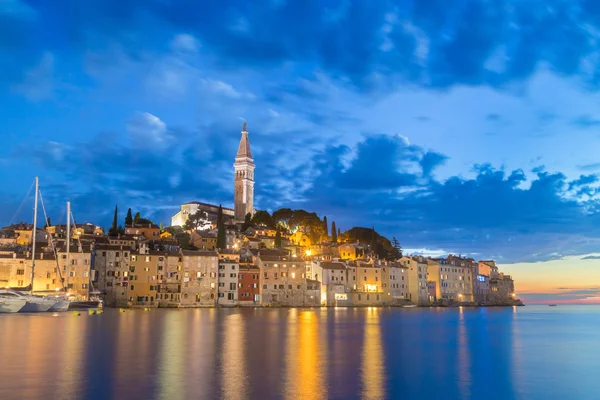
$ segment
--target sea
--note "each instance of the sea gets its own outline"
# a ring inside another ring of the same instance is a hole
[[[101,316],[82,313],[0,315],[0,399],[391,399],[600,399],[600,306],[574,306],[560,305],[495,308],[381,308],[179,309],[129,310],[105,309]]]

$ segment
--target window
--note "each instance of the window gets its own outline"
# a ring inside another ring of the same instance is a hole
[[[68,289],[73,289],[74,287],[72,283],[70,283],[67,285]]]
[[[69,277],[75,277],[75,271],[70,271],[69,273]]]
[[[82,284],[82,289],[87,289],[88,288],[88,284]]]
[[[234,300],[234,293],[228,293],[228,300]]]
[[[17,269],[17,275],[24,275],[24,269]]]
[[[131,289],[133,292],[134,288],[134,285],[131,285],[130,287],[130,291]]]
[[[131,256],[132,261],[136,261],[137,259],[138,258],[134,255]]]
[[[293,280],[294,278],[295,280],[295,272],[292,272],[291,276]]]
[[[267,285],[265,283],[263,286],[263,289],[267,289]]]
[[[211,284],[211,288],[215,288],[215,284],[213,281]]]

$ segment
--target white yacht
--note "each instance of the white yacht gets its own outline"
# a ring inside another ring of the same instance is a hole
[[[0,313],[16,313],[23,309],[27,303],[27,300],[21,297],[22,296],[15,295],[11,293],[5,294],[0,292]]]
[[[24,300],[26,303],[18,312],[45,312],[49,310],[57,301],[49,297],[36,296],[22,292],[12,290],[8,289],[2,289],[0,292],[0,297],[5,298],[12,298]]]
[[[49,296],[46,298],[53,300],[55,303],[47,310],[50,312],[63,312],[68,311],[71,302],[65,297],[63,296]]]

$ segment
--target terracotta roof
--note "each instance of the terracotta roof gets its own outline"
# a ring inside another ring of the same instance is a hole
[[[188,256],[188,257],[192,256],[201,257],[213,257],[211,256],[217,257],[218,255],[219,254],[215,251],[197,250],[199,251],[193,250],[182,250],[183,257],[184,256]]]
[[[346,267],[343,263],[331,262],[321,262],[321,264],[320,264],[323,269],[346,269]]]

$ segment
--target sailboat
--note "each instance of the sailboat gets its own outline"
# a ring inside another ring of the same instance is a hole
[[[91,272],[91,267],[88,273],[88,292],[86,300],[79,300],[75,299],[71,300],[69,305],[69,309],[73,310],[80,309],[95,309],[102,308],[102,302],[98,296],[91,296],[94,292],[91,291],[93,287],[92,283]],[[71,214],[70,207],[70,203],[67,203],[68,207],[67,242],[67,265],[69,265],[70,251],[70,220]],[[79,244],[79,248],[81,252],[81,243],[78,238]],[[73,217],[73,223],[76,228],[76,225]]]
[[[26,300],[26,304],[18,312],[44,312],[49,311],[51,307],[55,305],[57,301],[51,297],[46,297],[33,295],[33,291],[35,274],[35,260],[36,236],[39,190],[39,178],[35,177],[35,189],[34,212],[33,226],[32,231],[32,263],[31,282],[29,288],[29,295],[24,292],[6,289],[1,292],[6,296],[19,297],[22,299]]]
[[[13,293],[8,292],[5,290],[0,290],[0,313],[15,313],[20,311],[26,304],[27,300]]]
[[[63,285],[63,294],[61,295],[51,296],[55,299],[56,303],[50,308],[49,312],[61,312],[68,311],[71,303],[65,289],[66,281],[68,275],[68,271],[66,272],[65,277],[65,281],[63,281],[57,254],[53,244],[53,238],[50,238],[54,250],[57,262],[57,271],[58,277],[60,281]],[[67,230],[67,252],[66,265],[69,266],[70,256],[70,216],[71,218],[70,202],[67,202],[67,222],[66,226]]]

